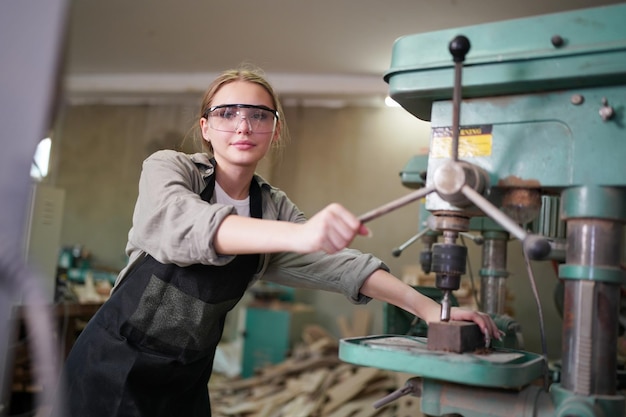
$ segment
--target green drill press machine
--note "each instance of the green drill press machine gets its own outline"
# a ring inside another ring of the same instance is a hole
[[[467,417],[501,416],[610,417],[626,415],[625,397],[618,382],[617,348],[621,289],[625,282],[624,225],[626,218],[626,3],[535,17],[406,36],[395,41],[391,68],[385,75],[391,97],[414,116],[431,122],[432,131],[425,185],[413,194],[412,201],[426,197],[425,207],[432,215],[428,226],[443,238],[443,243],[432,244],[432,266],[437,276],[437,286],[444,291],[441,320],[449,320],[450,301],[445,296],[457,287],[465,254],[456,239],[470,228],[471,219],[490,218],[503,232],[521,241],[527,260],[558,259],[558,273],[564,288],[562,330],[563,339],[560,376],[556,382],[548,378],[546,357],[529,352],[496,347],[487,355],[426,350],[426,337],[383,335],[341,340],[339,357],[346,362],[416,375],[382,404],[406,394],[420,396],[422,413],[434,416],[457,414]],[[548,200],[559,207],[557,219],[541,218]],[[553,220],[564,223],[564,240],[548,234]],[[527,225],[539,222],[545,226],[531,231]]]

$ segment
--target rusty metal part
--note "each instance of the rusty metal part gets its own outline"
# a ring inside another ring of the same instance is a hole
[[[427,225],[431,230],[464,232],[469,230],[470,218],[463,216],[459,216],[457,212],[443,211],[436,211],[427,220]]]
[[[541,210],[542,203],[540,190],[533,188],[510,188],[505,193],[502,200],[502,210],[513,219],[520,224],[525,224],[529,223],[537,217]]]
[[[507,187],[528,188],[540,188],[541,184],[538,180],[532,179],[524,179],[514,176],[510,176],[500,179],[496,185],[498,187]]]
[[[541,194],[539,190],[534,188],[513,188],[508,190],[503,197],[502,201],[503,205],[530,206],[540,208],[541,204]]]
[[[448,322],[432,322],[428,324],[428,334],[427,349],[432,350],[460,353],[477,350],[485,347],[485,337],[477,324],[472,322],[456,321],[450,321]]]

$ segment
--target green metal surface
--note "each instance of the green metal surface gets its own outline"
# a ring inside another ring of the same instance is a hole
[[[285,360],[295,344],[300,338],[304,326],[314,321],[314,311],[308,306],[298,304],[274,302],[265,307],[246,306],[245,329],[242,357],[242,377],[246,378],[252,376],[259,369],[265,366],[279,363]]]
[[[579,218],[600,218],[617,221],[626,221],[626,189],[622,188],[604,187],[577,187],[565,190],[562,195],[561,217],[564,219]],[[626,166],[626,160],[616,161],[619,165]],[[626,176],[621,179],[622,184],[626,182]],[[626,141],[626,137],[622,137],[622,141]],[[626,143],[621,146],[626,149]],[[600,167],[603,161],[598,161]]]
[[[534,233],[553,239],[558,239],[563,240],[566,236],[566,224],[560,215],[561,200],[561,196],[545,195],[542,198],[541,209],[538,218],[533,221],[531,225],[531,229]]]
[[[626,86],[613,87],[467,100],[463,104],[461,114],[461,125],[467,129],[472,126],[489,133],[461,136],[459,155],[461,159],[479,166],[488,172],[492,192],[488,199],[495,201],[504,188],[525,186],[557,191],[568,187],[585,185],[614,186],[626,184],[626,135],[623,111],[618,111],[615,119],[604,122],[598,114],[603,97],[614,103],[622,103],[626,93]],[[445,150],[446,137],[432,136],[427,179],[434,178],[434,172],[450,157]],[[451,121],[452,103],[448,101],[434,103],[431,126],[434,130],[448,127]],[[584,104],[572,105],[569,100],[574,93],[585,97]],[[428,196],[427,208],[432,209]]]
[[[401,183],[408,188],[413,189],[418,189],[425,186],[425,176],[428,164],[428,155],[416,155],[410,159],[408,163],[405,165],[400,173],[401,179]]]
[[[554,416],[559,417],[578,416],[576,417],[619,416],[624,416],[626,411],[626,406],[623,396],[586,396],[578,395],[562,388],[560,384],[553,384],[550,389],[550,393],[557,408]]]
[[[343,361],[359,365],[412,374],[426,378],[477,386],[499,388],[515,388],[527,385],[541,376],[544,369],[544,360],[540,355],[528,352],[496,348],[492,354],[485,355],[466,353],[461,354],[436,352],[427,350],[425,338],[408,336],[383,336],[359,338],[341,339],[339,349],[339,358]],[[496,356],[491,355],[499,355],[503,361],[495,363]]]
[[[256,370],[265,366],[278,363],[284,360],[287,356],[288,351],[290,347],[290,336],[289,332],[291,316],[288,311],[249,307],[246,311],[246,331],[243,349],[242,376],[245,378],[252,376]]]
[[[595,86],[625,84],[624,69],[626,61],[626,37],[624,33],[624,22],[626,18],[626,4],[620,4],[528,18],[519,19],[405,36],[397,40],[393,46],[391,67],[384,76],[389,85],[391,97],[411,113],[424,120],[430,120],[431,103],[452,97],[453,65],[448,49],[448,44],[455,36],[462,34],[470,39],[471,49],[466,58],[463,76],[463,94],[464,98],[504,95]],[[554,46],[551,41],[556,34],[564,40],[562,46]]]
[[[559,278],[566,279],[587,280],[626,285],[626,271],[625,271],[618,267],[606,267],[563,264],[559,266]]]

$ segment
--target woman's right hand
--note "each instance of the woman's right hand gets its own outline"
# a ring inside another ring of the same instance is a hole
[[[299,252],[309,252],[322,251],[329,254],[335,253],[349,246],[353,240],[358,235],[362,235],[366,236],[370,234],[369,229],[353,214],[338,203],[332,203],[310,218],[306,223],[302,224],[304,232],[299,236],[301,240],[300,245],[302,246]]]

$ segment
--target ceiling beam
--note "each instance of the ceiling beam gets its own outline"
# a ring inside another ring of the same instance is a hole
[[[202,94],[218,73],[208,73],[168,74],[136,73],[134,74],[78,74],[66,76],[64,85],[65,93],[69,98],[76,97],[96,97],[104,95],[153,95],[157,96]],[[331,74],[326,75],[312,74],[285,74],[266,74],[268,79],[278,94],[285,96],[307,97],[334,96],[385,96],[387,92],[387,85],[381,76],[371,75],[353,75]]]

